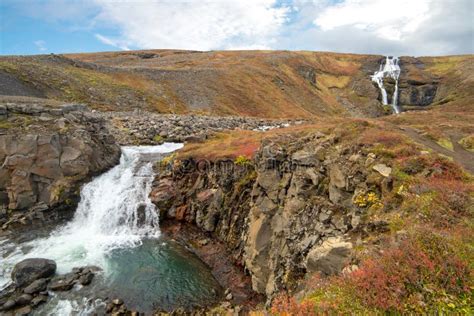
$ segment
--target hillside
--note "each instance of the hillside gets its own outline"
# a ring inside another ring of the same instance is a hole
[[[383,56],[327,53],[320,52],[256,51],[224,51],[206,52],[163,50],[54,55],[0,57],[0,74],[3,83],[0,87],[0,95],[18,95],[49,98],[62,101],[87,103],[94,109],[129,111],[137,108],[164,113],[192,113],[218,115],[238,115],[274,118],[324,117],[337,115],[361,117],[375,117],[391,111],[381,105],[379,91],[370,78],[382,60]],[[462,82],[462,91],[469,91],[473,81],[469,71],[474,56],[434,57],[436,58],[401,58],[400,103],[408,108],[448,103],[455,95],[453,89],[459,89],[457,82]]]

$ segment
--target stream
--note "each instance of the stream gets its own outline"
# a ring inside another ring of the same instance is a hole
[[[123,299],[128,308],[148,313],[158,308],[169,311],[181,306],[188,307],[210,305],[218,299],[218,295],[222,290],[206,265],[182,245],[160,234],[158,211],[148,198],[154,177],[153,163],[160,160],[164,154],[180,149],[182,144],[167,143],[157,146],[123,146],[120,164],[84,185],[81,190],[81,199],[73,219],[69,222],[32,241],[24,242],[16,242],[8,239],[0,240],[0,255],[2,262],[0,269],[0,289],[9,283],[11,270],[16,263],[26,258],[40,257],[55,260],[57,264],[57,273],[61,274],[69,272],[75,267],[93,265],[102,268],[101,272],[90,286],[83,287],[77,286],[69,292],[51,293],[52,298],[34,313],[38,315],[87,315],[104,307],[103,301],[95,297],[117,297]]]

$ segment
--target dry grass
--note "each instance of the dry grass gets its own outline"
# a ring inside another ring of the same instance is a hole
[[[194,143],[188,144],[179,152],[178,157],[181,158],[185,158],[192,157],[196,159],[205,159],[214,160],[220,158],[229,158],[234,159],[240,156],[251,158],[255,152],[259,149],[261,140],[264,136],[263,133],[248,131],[234,131],[232,132],[216,134],[214,137],[204,143]]]
[[[67,55],[78,60],[112,66],[119,63],[121,68],[146,68],[151,70],[171,72],[162,75],[160,82],[166,82],[165,90],[168,95],[173,95],[172,101],[184,105],[194,111],[222,115],[237,115],[267,117],[271,118],[321,116],[347,114],[347,110],[334,96],[330,88],[344,90],[347,95],[350,77],[357,74],[362,64],[367,58],[376,60],[377,57],[361,55],[309,52],[249,51],[191,52],[160,50],[154,50],[143,52],[129,52]],[[302,68],[315,70],[317,79],[317,87],[301,74]],[[138,56],[144,53],[155,54],[156,58],[142,59]],[[354,105],[363,107],[365,100],[353,99]],[[191,106],[197,102],[201,104],[197,110]]]
[[[98,109],[121,110],[139,107],[161,112],[185,113],[190,112],[218,115],[237,115],[273,118],[328,117],[336,115],[348,116],[352,114],[370,116],[380,112],[371,102],[374,98],[361,97],[352,90],[355,82],[366,90],[373,85],[364,69],[372,67],[377,68],[380,56],[329,53],[321,52],[249,51],[231,51],[199,52],[172,50],[152,50],[148,51],[114,52],[64,55],[67,58],[42,56],[18,57],[0,57],[0,68],[19,76],[23,80],[46,92],[48,97],[65,101],[85,102]],[[443,104],[460,96],[468,97],[472,88],[472,75],[467,74],[472,67],[472,56],[421,59],[427,66],[425,70],[410,65],[410,78],[428,80],[433,76],[446,75],[441,83],[447,87],[439,92],[435,103]],[[74,60],[114,68],[114,69],[88,67],[83,64],[74,64]],[[316,83],[304,74],[310,70],[315,74]]]

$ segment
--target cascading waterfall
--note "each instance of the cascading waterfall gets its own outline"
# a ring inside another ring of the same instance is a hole
[[[8,282],[10,271],[14,264],[25,258],[32,257],[50,258],[56,261],[59,273],[69,272],[73,267],[89,265],[96,265],[102,267],[107,274],[106,255],[117,249],[138,246],[145,237],[153,238],[159,236],[158,213],[148,197],[154,176],[152,161],[157,159],[159,154],[173,151],[181,148],[182,144],[166,143],[158,146],[123,147],[120,164],[103,174],[84,186],[81,191],[81,199],[74,217],[71,222],[55,231],[47,238],[32,241],[21,247],[17,247],[14,251],[4,255],[0,272],[0,288]],[[0,241],[0,255],[5,247]],[[25,254],[22,249],[32,249]]]
[[[398,82],[401,70],[400,69],[398,58],[390,56],[387,56],[384,62],[380,66],[379,70],[374,73],[371,77],[372,81],[376,82],[381,92],[383,105],[388,105],[387,93],[384,87],[383,79],[386,77],[392,78],[395,82],[395,87],[392,99],[391,105],[393,110],[396,114],[400,113],[400,109],[397,104],[398,98]]]

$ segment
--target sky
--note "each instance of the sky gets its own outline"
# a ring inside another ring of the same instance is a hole
[[[303,50],[377,54],[398,56],[405,55],[413,56],[467,54],[474,54],[474,0],[215,0],[209,1],[185,0],[0,0],[0,55],[11,55],[111,51],[145,49],[233,50],[244,49]]]

